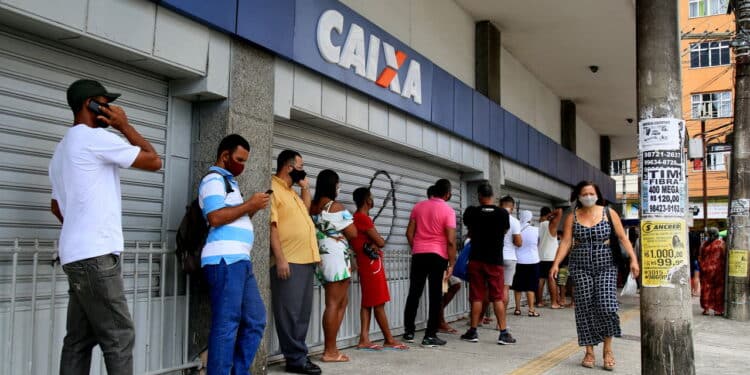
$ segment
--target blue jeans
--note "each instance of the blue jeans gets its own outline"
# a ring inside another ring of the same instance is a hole
[[[209,337],[208,358],[207,371],[208,375],[248,374],[251,365],[262,338],[266,323],[265,308],[259,292],[250,261],[240,261],[227,265],[223,259],[219,265],[207,265],[203,267],[209,286],[209,292],[211,303],[211,327]]]

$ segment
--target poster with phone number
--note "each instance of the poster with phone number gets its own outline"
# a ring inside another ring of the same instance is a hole
[[[688,266],[688,253],[686,249],[686,224],[684,219],[646,219],[641,222],[642,283],[643,287],[673,287],[681,282],[675,279],[678,269]]]

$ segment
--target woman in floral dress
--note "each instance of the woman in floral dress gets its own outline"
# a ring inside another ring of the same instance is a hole
[[[357,235],[357,231],[354,225],[353,216],[336,199],[339,189],[339,177],[334,171],[326,169],[320,172],[316,180],[315,192],[310,209],[310,213],[317,230],[317,237],[321,261],[315,273],[325,290],[325,309],[323,315],[324,351],[320,361],[327,362],[346,362],[350,359],[337,349],[336,342],[337,334],[342,323],[348,302],[348,291],[352,271],[351,264],[351,252],[348,240],[354,239]]]

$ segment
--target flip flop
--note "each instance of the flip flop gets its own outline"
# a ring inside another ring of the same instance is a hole
[[[549,308],[554,309],[564,309],[565,307],[566,306],[562,306],[554,307],[552,306]]]
[[[403,344],[398,344],[396,345],[391,345],[393,346],[388,345],[384,345],[383,348],[384,350],[399,351],[405,351],[409,350],[409,347],[407,345]]]
[[[380,351],[384,349],[382,346],[372,343],[372,344],[365,346],[357,346],[356,350],[365,351],[370,351],[375,352]]]
[[[339,354],[336,358],[332,359],[326,359],[326,357],[322,356],[321,357],[321,362],[327,362],[325,363],[334,362],[349,362],[349,357],[348,357],[342,353],[339,353]]]
[[[442,329],[443,328],[439,329],[440,334],[441,333],[450,334],[454,335],[458,333],[458,330],[457,330],[453,328],[447,329]]]
[[[529,317],[539,317],[541,316],[540,313],[539,313],[535,311],[529,311],[528,314]]]

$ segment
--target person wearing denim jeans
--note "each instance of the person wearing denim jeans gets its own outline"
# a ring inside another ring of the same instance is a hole
[[[132,350],[134,345],[134,328],[123,291],[123,281],[120,275],[121,271],[120,256],[108,254],[63,265],[63,270],[67,274],[70,286],[67,316],[67,334],[64,339],[60,368],[60,374],[89,374],[92,348],[99,343],[103,353],[108,374],[133,374]],[[102,319],[89,319],[89,317],[107,317]]]
[[[123,108],[110,104],[121,95],[107,91],[99,82],[91,80],[78,80],[70,85],[67,91],[67,101],[74,115],[74,123],[56,147],[48,169],[51,186],[51,211],[62,224],[58,251],[59,259],[69,283],[69,297],[66,328],[60,363],[60,374],[82,375],[89,374],[93,346],[99,345],[103,353],[108,375],[133,374],[133,351],[135,336],[133,323],[127,307],[121,275],[120,255],[124,248],[119,170],[130,167],[151,171],[161,170],[162,162],[152,145],[131,126]],[[122,134],[128,142],[103,128],[110,127]]]
[[[198,188],[199,204],[210,227],[206,241],[201,253],[201,265],[208,283],[211,308],[211,326],[209,336],[207,375],[247,374],[260,344],[266,324],[265,310],[254,275],[250,255],[254,239],[253,225],[250,219],[256,212],[266,207],[270,199],[269,194],[256,192],[249,200],[244,201],[235,177],[242,173],[249,156],[249,143],[241,136],[233,134],[224,138],[219,144],[216,163],[202,180]]]

